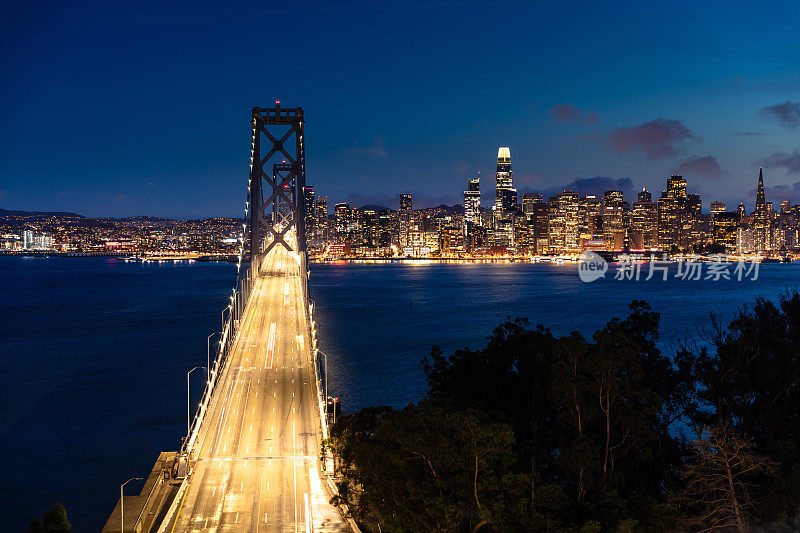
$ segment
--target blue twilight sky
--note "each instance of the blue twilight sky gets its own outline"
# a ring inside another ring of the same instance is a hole
[[[658,195],[670,173],[683,173],[691,191],[701,192],[704,211],[713,199],[752,206],[758,166],[764,165],[768,201],[800,200],[800,2],[639,2],[465,2],[390,1],[282,2],[5,2],[0,19],[0,208],[73,211],[93,216],[155,215],[185,218],[242,214],[249,164],[250,107],[280,102],[306,108],[307,180],[333,202],[377,203],[396,208],[400,191],[413,191],[416,207],[461,201],[466,178],[481,172],[485,203],[492,202],[496,147],[510,145],[517,188],[552,193],[567,185],[591,193],[612,185],[622,186],[629,201],[643,185]]]

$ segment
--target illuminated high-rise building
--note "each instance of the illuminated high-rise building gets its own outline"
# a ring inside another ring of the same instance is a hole
[[[477,226],[481,226],[481,215],[480,210],[481,196],[479,184],[479,178],[468,179],[468,186],[466,191],[464,191],[464,220],[465,224],[469,222]]]
[[[739,224],[739,216],[737,212],[718,211],[714,214],[712,223],[713,227],[712,234],[713,242],[718,245],[724,246],[726,252],[730,252],[735,251],[736,247],[737,233],[737,228]]]
[[[327,195],[318,196],[316,203],[316,229],[317,231],[316,238],[324,244],[328,238],[328,206]]]
[[[399,243],[402,249],[410,245],[410,232],[412,228],[412,193],[402,193],[400,196],[400,206],[398,214],[398,221]]]
[[[717,213],[725,212],[727,211],[727,207],[726,203],[722,202],[711,202],[710,205],[710,212],[712,216]]]
[[[555,199],[554,209],[550,210],[548,242],[549,253],[560,254],[580,253],[579,236],[579,209],[580,203],[578,193],[571,191],[562,191]]]
[[[353,213],[349,205],[343,202],[335,204],[335,210],[334,214],[335,218],[335,236],[336,242],[343,243],[349,240],[350,233],[353,227]]]
[[[311,242],[314,238],[316,233],[316,223],[317,219],[315,190],[313,186],[306,186],[302,189],[304,205],[304,223],[307,243]]]
[[[534,205],[543,202],[543,199],[541,195],[537,193],[524,193],[522,199],[522,212],[527,215],[531,214],[535,211]]]
[[[500,147],[498,151],[496,172],[495,203],[493,210],[495,244],[513,245],[513,216],[517,209],[517,192],[513,185],[513,175],[511,167],[510,147]]]
[[[621,250],[624,245],[625,230],[624,215],[623,195],[622,191],[616,190],[608,190],[603,194],[602,211],[602,217],[603,239],[606,250]]]
[[[402,211],[412,211],[412,193],[400,193],[400,204],[399,209]]]
[[[679,247],[688,240],[685,234],[687,202],[686,183],[682,176],[672,175],[667,181],[667,188],[662,193],[657,203],[658,221],[658,246],[665,250],[669,250],[673,247]]]
[[[477,235],[478,229],[482,226],[480,205],[481,203],[481,196],[479,184],[479,178],[468,179],[467,190],[464,191],[464,201],[463,232],[464,242],[468,250],[474,247],[478,242]]]
[[[495,210],[499,213],[499,218],[503,218],[516,208],[517,200],[517,192],[513,185],[513,175],[511,165],[510,147],[500,147],[498,150],[496,174],[495,203]]]
[[[648,250],[657,247],[658,230],[658,219],[656,205],[652,200],[651,193],[645,190],[638,193],[637,200],[633,205],[630,233],[631,247],[635,249],[643,249]]]

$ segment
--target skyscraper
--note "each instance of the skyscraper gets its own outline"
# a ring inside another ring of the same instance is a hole
[[[763,178],[763,168],[760,168],[756,195],[755,209],[753,214],[752,231],[755,251],[773,250],[772,220],[771,222],[772,214],[771,203],[766,202]]]
[[[543,201],[542,196],[537,193],[524,193],[522,200],[522,210],[524,214],[528,215],[533,213],[535,208],[533,206],[538,203],[542,203]]]
[[[651,249],[656,247],[658,234],[657,229],[658,218],[657,217],[656,205],[652,201],[651,193],[645,189],[638,194],[637,201],[633,205],[633,210],[631,219],[631,247],[635,249]]]
[[[317,239],[324,244],[328,238],[328,208],[327,195],[324,195],[317,198],[316,205],[316,213],[317,221],[316,220]]]
[[[685,243],[687,239],[684,233],[685,227],[687,198],[686,191],[686,181],[680,175],[672,175],[667,181],[667,188],[662,193],[657,203],[658,217],[659,247],[665,250],[680,246]]]
[[[765,195],[763,179],[763,167],[760,167],[757,188],[756,201],[755,206],[755,210],[754,214],[756,219],[760,218],[766,218],[767,214],[767,208],[765,199]]]
[[[480,208],[481,200],[481,195],[479,185],[479,178],[468,179],[468,186],[466,191],[464,191],[464,206],[463,229],[464,243],[469,250],[477,244],[476,233],[476,229],[482,225]]]
[[[510,147],[500,147],[498,150],[496,176],[496,184],[495,209],[498,213],[500,218],[505,218],[511,211],[516,209],[517,197],[517,192],[513,185],[513,175],[511,167]]]
[[[400,204],[399,209],[402,211],[412,211],[412,193],[400,193]]]
[[[315,191],[313,186],[303,186],[304,214],[304,220],[306,239],[307,244],[315,238],[316,219],[317,220],[316,206]]]
[[[555,207],[550,213],[549,228],[549,253],[563,254],[576,253],[580,251],[578,238],[579,234],[579,194],[572,191],[563,191],[556,196]]]
[[[618,190],[607,190],[604,194],[603,198],[602,215],[603,239],[606,250],[621,250],[624,245],[625,230],[624,219],[623,193]]]
[[[481,225],[480,207],[481,199],[481,195],[479,185],[479,178],[477,178],[468,180],[468,187],[466,191],[464,191],[464,220],[465,224],[469,222],[479,226]]]
[[[352,227],[352,212],[348,204],[343,202],[335,204],[335,230],[336,242],[343,243],[348,240],[348,234]]]
[[[401,249],[410,245],[409,234],[412,227],[412,193],[402,193],[400,196],[400,206],[398,214],[399,224],[399,242]]]
[[[717,213],[726,212],[727,208],[726,203],[722,202],[711,202],[710,205],[710,211],[711,215],[713,215]]]
[[[511,168],[510,147],[500,147],[498,150],[496,176],[495,203],[493,210],[493,225],[495,232],[495,240],[497,244],[513,245],[513,215],[517,208],[517,192],[513,185],[513,174]]]

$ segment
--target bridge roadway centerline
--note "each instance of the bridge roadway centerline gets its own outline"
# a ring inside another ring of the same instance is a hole
[[[263,261],[262,275],[257,278],[229,359],[195,443],[193,472],[178,511],[165,531],[244,531],[267,532],[349,531],[338,510],[329,504],[318,471],[320,419],[313,364],[299,268],[294,256],[281,247],[274,247]]]

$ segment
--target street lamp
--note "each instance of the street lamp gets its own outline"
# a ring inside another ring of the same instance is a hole
[[[324,363],[324,384],[325,406],[325,412],[326,422],[327,424],[328,408],[328,397],[327,374],[327,354],[321,351],[322,350],[317,350],[318,353],[323,355]],[[334,417],[335,415],[335,405],[334,407]]]
[[[191,373],[198,369],[205,368],[207,367],[197,366],[187,372],[187,444],[189,439],[190,427],[190,408],[189,387],[189,378]]]
[[[230,304],[228,307],[222,309],[221,314],[221,330],[224,330],[224,321],[225,323],[224,317],[225,311],[230,311],[230,306],[231,308]]]
[[[123,483],[120,487],[120,529],[121,533],[124,533],[124,508],[123,489],[125,485],[131,481],[137,480],[141,480],[144,478],[136,477],[130,479]]]
[[[221,332],[215,332],[208,336],[207,341],[207,374],[208,380],[210,383],[210,340],[214,335],[221,334]]]

